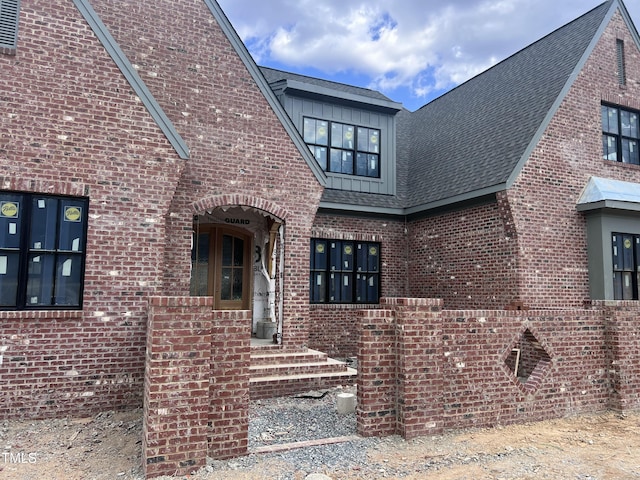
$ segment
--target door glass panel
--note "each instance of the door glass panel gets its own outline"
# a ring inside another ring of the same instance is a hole
[[[209,274],[209,247],[210,237],[209,233],[201,233],[194,241],[194,247],[192,251],[192,261],[191,284],[190,291],[192,296],[205,296],[209,294],[208,282]]]
[[[223,235],[222,258],[221,298],[223,300],[241,301],[243,298],[243,280],[244,258],[244,241],[240,238],[229,235]]]
[[[232,289],[233,287],[232,299],[238,301],[242,301],[243,274],[243,268],[236,268],[233,272],[233,282]]]
[[[244,247],[244,243],[241,239],[237,238],[233,238],[234,248],[234,260],[233,262],[234,266],[243,266],[244,262],[243,259]]]
[[[223,235],[222,258],[222,266],[229,266],[233,265],[233,237],[227,235]]]
[[[221,274],[221,300],[231,300],[232,290],[232,283],[233,269],[230,267],[223,267]]]

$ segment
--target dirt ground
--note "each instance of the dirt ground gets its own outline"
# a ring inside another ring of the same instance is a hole
[[[607,480],[640,478],[640,412],[623,414],[608,413],[490,429],[477,429],[407,441],[397,437],[389,437],[368,450],[369,465],[319,472],[338,480],[395,478],[418,479],[554,479]],[[64,480],[111,479],[142,480],[141,457],[141,410],[122,412],[106,412],[90,418],[17,422],[0,422],[0,479],[59,479]],[[248,469],[202,470],[194,475],[193,479],[265,479],[290,478],[303,480],[307,472],[293,472],[279,457],[262,457]]]

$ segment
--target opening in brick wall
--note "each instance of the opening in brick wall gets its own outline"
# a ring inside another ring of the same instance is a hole
[[[508,351],[506,356],[505,363],[507,367],[514,375],[526,391],[535,391],[539,386],[545,374],[550,367],[551,363],[551,358],[547,352],[532,332],[528,329],[526,329]]]

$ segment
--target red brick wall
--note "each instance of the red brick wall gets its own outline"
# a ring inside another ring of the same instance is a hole
[[[502,200],[503,196],[498,194],[498,202],[460,210],[422,219],[409,224],[409,275],[410,295],[414,297],[442,298],[446,308],[503,308],[518,299],[517,274],[517,238],[513,229],[509,208]]]
[[[576,204],[591,175],[633,182],[640,182],[640,167],[602,160],[601,102],[605,101],[640,110],[640,51],[624,25],[620,14],[616,14],[581,71],[507,196],[519,234],[518,241],[519,285],[521,301],[533,307],[552,308],[559,305],[580,307],[585,299],[589,299],[585,220],[583,214],[576,211]],[[622,87],[618,85],[616,43],[617,38],[624,39],[628,83]]]
[[[384,299],[381,309],[360,312],[361,329],[359,345],[358,398],[358,429],[361,434],[401,434],[408,437],[452,429],[499,425],[548,419],[615,408],[619,410],[640,408],[640,388],[638,364],[638,336],[633,333],[633,318],[638,316],[638,302],[594,302],[593,308],[543,311],[444,310],[440,313],[437,301],[426,299]],[[532,371],[525,384],[515,376],[509,361],[511,350],[524,337],[535,341],[549,356]]]
[[[185,162],[180,159],[71,2],[59,0],[22,0],[18,48],[15,56],[0,55],[0,81],[4,88],[0,105],[0,189],[90,197],[84,307],[81,312],[2,312],[0,378],[9,379],[0,390],[2,417],[39,417],[90,414],[95,411],[142,405],[147,297],[159,288],[158,273],[162,267],[165,220],[172,194]]]
[[[182,2],[179,9],[173,0],[142,0],[129,10],[106,0],[94,0],[92,4],[131,61],[140,67],[138,71],[159,103],[176,125],[177,129],[189,144],[191,155],[187,168],[179,183],[169,212],[167,245],[163,268],[165,291],[170,294],[185,294],[189,288],[192,215],[204,212],[194,207],[209,198],[221,199],[230,196],[244,199],[244,205],[262,209],[279,217],[285,224],[284,318],[283,347],[294,349],[306,344],[308,336],[308,238],[322,190],[320,185],[222,31],[215,22],[204,2]],[[214,200],[211,207],[225,206]],[[147,28],[151,21],[155,28]]]

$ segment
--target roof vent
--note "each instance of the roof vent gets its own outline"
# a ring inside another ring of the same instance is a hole
[[[624,41],[620,39],[617,39],[616,42],[617,60],[618,74],[618,79],[619,85],[626,85],[626,76],[624,56]]]

